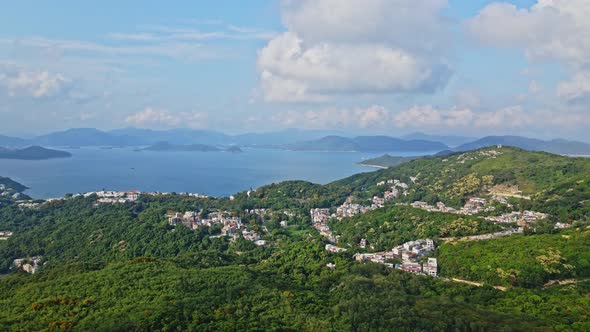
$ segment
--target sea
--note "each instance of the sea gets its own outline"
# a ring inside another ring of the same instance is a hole
[[[364,160],[377,157],[383,154],[352,152],[305,152],[267,149],[245,148],[242,153],[208,152],[165,152],[137,151],[133,148],[93,148],[63,149],[73,154],[72,158],[35,161],[13,160],[0,160],[0,176],[8,177],[30,188],[26,193],[35,199],[43,199],[61,197],[68,193],[72,194],[103,190],[139,190],[145,192],[183,192],[198,193],[216,197],[227,196],[245,190],[254,189],[264,185],[289,180],[303,180],[321,184],[326,184],[358,173],[375,171],[375,169],[355,164]],[[400,156],[413,156],[423,154],[408,152],[403,153],[393,152],[389,154]]]

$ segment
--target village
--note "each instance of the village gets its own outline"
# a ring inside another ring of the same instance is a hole
[[[435,245],[433,239],[419,239],[421,240],[410,241],[394,248],[390,251],[373,253],[358,253],[353,256],[357,262],[363,262],[368,261],[384,265],[391,268],[396,268],[405,272],[428,275],[438,277],[438,266],[437,259],[432,257],[428,258],[426,262],[422,264],[420,262],[426,255],[433,253],[435,249]],[[401,263],[390,263],[394,260],[401,260]],[[366,240],[360,242],[365,242],[364,245],[366,245]]]
[[[339,236],[335,235],[329,227],[329,220],[334,219],[339,221],[380,208],[399,197],[408,195],[409,185],[397,179],[391,179],[377,183],[377,186],[389,186],[382,197],[374,196],[371,205],[365,205],[354,203],[354,197],[349,197],[342,205],[337,207],[335,213],[331,214],[329,209],[310,209],[310,215],[314,228],[331,243],[325,245],[325,250],[335,253],[345,252],[349,249],[336,246]],[[354,255],[355,260],[359,262],[369,261],[407,272],[438,277],[438,260],[434,257],[425,257],[434,252],[435,246],[432,238],[407,242],[386,252],[366,253],[358,253]],[[490,216],[482,217],[486,220],[501,224],[516,223],[518,228],[507,228],[499,232],[455,238],[444,238],[443,241],[478,241],[524,233],[524,227],[530,226],[533,222],[549,218],[549,215],[538,212],[525,210],[506,213],[496,216]],[[438,202],[435,206],[419,201],[409,204],[400,202],[396,205],[405,205],[427,211],[471,216],[494,212],[496,208],[492,203],[502,204],[510,208],[514,208],[505,197],[495,195],[488,199],[477,197],[469,198],[462,208],[456,209],[447,206],[442,202]],[[482,157],[496,158],[502,153],[492,150],[479,152]],[[367,240],[363,238],[358,245],[363,250],[367,245]],[[556,228],[568,228],[568,224],[557,224]],[[411,177],[411,182],[416,183],[418,177]],[[460,161],[464,162],[470,158],[464,156]],[[395,261],[402,261],[396,264]]]
[[[107,191],[103,190],[101,191],[96,191],[79,194],[70,195],[58,198],[48,198],[43,201],[35,200],[21,200],[16,202],[21,209],[37,209],[47,203],[63,201],[80,197],[88,198],[96,196],[95,206],[99,206],[105,204],[120,204],[136,202],[142,195],[151,196],[168,196],[174,193],[158,192],[143,192],[135,190],[125,191]],[[176,193],[173,195],[191,197],[202,199],[210,197],[208,196],[196,193]]]
[[[166,215],[169,226],[183,226],[193,231],[202,228],[208,228],[218,226],[222,226],[220,236],[225,237],[230,237],[232,241],[236,241],[240,236],[258,246],[263,246],[267,245],[267,241],[262,239],[260,235],[255,231],[247,230],[247,228],[242,222],[241,218],[233,216],[229,211],[222,211],[209,213],[206,218],[201,217],[202,211],[200,212],[189,211],[184,213],[170,212]],[[266,230],[263,226],[262,231]],[[262,211],[257,212],[262,213]]]

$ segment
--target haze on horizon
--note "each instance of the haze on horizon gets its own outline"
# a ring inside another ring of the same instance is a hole
[[[93,3],[65,0],[59,3],[25,0],[5,3],[0,15],[0,135],[25,136],[78,127],[94,127],[106,130],[127,127],[158,129],[182,128],[205,129],[233,133],[275,131],[287,128],[330,130],[359,134],[383,134],[398,136],[413,132],[477,136],[509,134],[542,138],[558,137],[588,141],[590,94],[590,0],[461,1],[457,0],[252,0],[246,5],[232,0],[159,2],[109,0]]]

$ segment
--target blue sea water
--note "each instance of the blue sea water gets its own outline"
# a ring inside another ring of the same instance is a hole
[[[372,169],[354,164],[365,159],[376,157],[380,154],[345,152],[300,152],[265,149],[245,149],[243,153],[238,154],[214,152],[207,153],[187,152],[153,152],[147,151],[135,152],[132,148],[115,149],[83,148],[68,150],[73,154],[73,158],[40,161],[0,160],[0,176],[6,176],[31,188],[26,193],[35,198],[61,197],[67,193],[80,193],[105,189],[110,190],[132,190],[170,192],[185,192],[200,193],[212,196],[226,196],[245,190],[276,182],[288,180],[303,180],[324,184],[358,173],[374,171]],[[395,155],[418,155],[416,152]]]

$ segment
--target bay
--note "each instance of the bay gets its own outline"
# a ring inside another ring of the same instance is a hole
[[[73,158],[38,161],[8,160],[0,160],[0,176],[6,176],[31,188],[26,193],[35,198],[45,198],[60,197],[68,193],[80,193],[101,190],[131,190],[169,192],[184,192],[199,193],[217,197],[230,195],[248,189],[287,180],[302,180],[325,184],[357,173],[375,171],[372,169],[354,164],[365,159],[377,157],[382,154],[347,152],[305,152],[265,149],[244,149],[243,153],[208,152],[204,153],[186,152],[157,152],[145,151],[137,152],[130,148],[102,149],[98,147],[67,150],[72,153]],[[419,153],[394,153],[401,156],[419,155]]]

